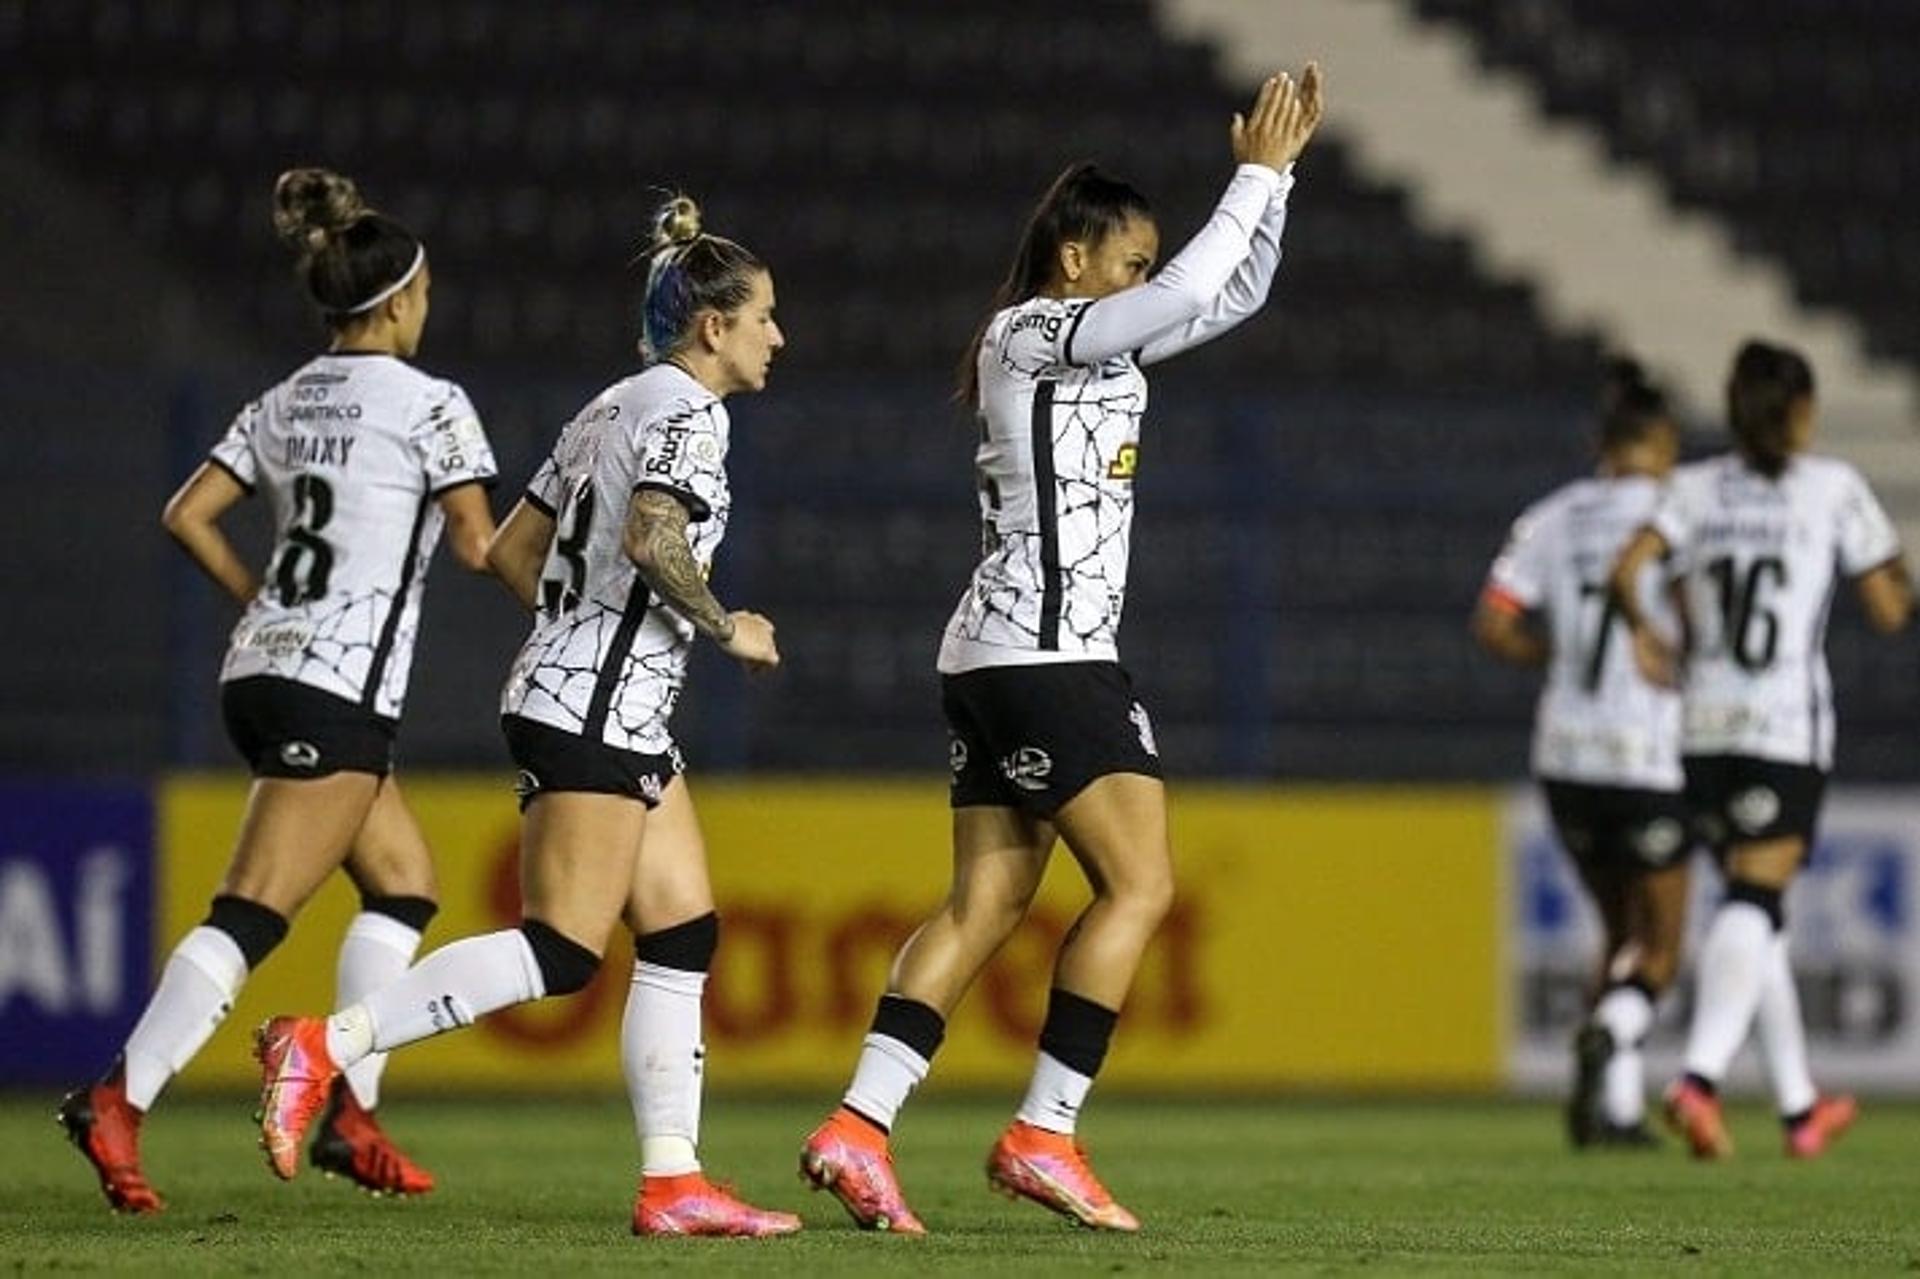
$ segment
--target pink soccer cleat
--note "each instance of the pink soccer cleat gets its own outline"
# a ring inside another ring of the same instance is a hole
[[[632,1232],[642,1236],[676,1235],[735,1237],[766,1237],[790,1234],[801,1230],[801,1220],[793,1214],[756,1208],[737,1198],[727,1186],[714,1184],[699,1172],[673,1176],[644,1176],[633,1210]]]
[[[1011,1198],[1026,1198],[1089,1228],[1131,1232],[1139,1230],[1139,1219],[1115,1201],[1087,1163],[1086,1152],[1071,1135],[1054,1133],[1016,1119],[1004,1132],[988,1156],[986,1170],[989,1186]]]
[[[1733,1152],[1733,1142],[1725,1126],[1718,1097],[1684,1078],[1672,1084],[1665,1094],[1664,1113],[1669,1126],[1687,1142],[1694,1157],[1712,1160],[1728,1158]]]
[[[1804,1119],[1787,1130],[1785,1138],[1785,1150],[1788,1157],[1798,1159],[1814,1159],[1823,1154],[1830,1145],[1849,1129],[1857,1117],[1858,1107],[1852,1096],[1819,1097]]]
[[[255,1056],[262,1066],[263,1088],[259,1119],[262,1145],[273,1173],[285,1181],[297,1175],[302,1138],[329,1100],[330,1088],[339,1071],[326,1048],[326,1025],[323,1019],[281,1016],[263,1023],[255,1032]]]
[[[800,1175],[816,1189],[826,1189],[835,1196],[860,1228],[914,1236],[925,1235],[925,1227],[907,1206],[894,1173],[887,1134],[842,1105],[808,1137],[800,1156]]]
[[[102,1082],[70,1092],[59,1105],[55,1115],[75,1147],[93,1167],[109,1204],[116,1211],[139,1215],[162,1211],[162,1201],[146,1180],[140,1166],[139,1131],[143,1113],[127,1101],[123,1067],[117,1066]]]

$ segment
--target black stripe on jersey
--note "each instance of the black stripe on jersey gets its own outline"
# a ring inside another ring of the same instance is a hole
[[[642,480],[634,485],[633,492],[652,491],[664,493],[675,498],[688,510],[690,523],[700,523],[710,518],[712,513],[710,506],[707,502],[686,488],[668,482],[652,480]]]
[[[233,467],[216,456],[210,455],[206,461],[228,475],[245,490],[248,495],[256,493],[256,485],[245,478]]]
[[[523,495],[522,499],[531,507],[550,519],[556,518],[557,513],[555,508],[529,489]]]
[[[489,491],[497,485],[497,478],[492,476],[469,476],[456,479],[431,490],[427,496],[436,499],[448,493],[469,485],[477,485]]]
[[[1052,415],[1055,381],[1043,380],[1036,385],[1032,404],[1031,443],[1035,491],[1041,546],[1042,597],[1038,636],[1040,649],[1058,650],[1062,597],[1056,479],[1053,449]]]
[[[1075,313],[1068,327],[1062,346],[1063,358],[1068,365],[1076,364],[1072,351],[1073,341],[1084,318],[1093,303],[1088,303],[1081,306]]]
[[[423,495],[417,507],[415,520],[406,544],[406,555],[394,597],[382,626],[379,639],[371,661],[361,699],[362,705],[370,710],[375,708],[380,689],[419,558],[419,544],[431,505],[431,498]]]
[[[623,673],[634,641],[652,603],[652,594],[645,582],[636,574],[630,589],[627,603],[613,636],[609,650],[601,661],[581,732],[582,736],[595,743],[603,742],[605,726],[615,689]]]

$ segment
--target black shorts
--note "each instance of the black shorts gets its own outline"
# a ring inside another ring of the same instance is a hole
[[[1062,664],[986,668],[942,677],[942,703],[950,734],[951,805],[1013,807],[1047,818],[1093,781],[1112,773],[1133,773],[1158,778],[1162,773],[1149,715],[1133,695],[1131,679],[1120,665],[1110,662],[1079,662]]]
[[[1658,870],[1683,861],[1692,844],[1688,807],[1682,793],[1541,779],[1549,809],[1558,837],[1575,861],[1599,867]]]
[[[256,676],[224,683],[221,688],[221,711],[229,738],[256,777],[315,779],[343,771],[368,773],[383,777],[391,772],[397,720],[375,714],[361,704],[294,681],[271,676]]]
[[[523,812],[536,796],[549,792],[581,792],[615,794],[637,799],[649,809],[657,807],[667,785],[685,769],[677,746],[658,756],[628,751],[516,715],[504,715],[501,721],[511,757],[518,771],[515,789]]]
[[[1718,853],[1737,845],[1794,836],[1812,844],[1827,778],[1826,773],[1816,767],[1734,755],[1685,756],[1686,796],[1702,840]]]

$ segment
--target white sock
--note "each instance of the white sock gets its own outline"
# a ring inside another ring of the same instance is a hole
[[[1081,1073],[1060,1062],[1043,1050],[1038,1055],[1028,1091],[1017,1113],[1017,1119],[1054,1133],[1069,1134],[1074,1133],[1078,1114],[1093,1083],[1093,1077]]]
[[[364,910],[353,919],[342,941],[337,962],[336,1009],[347,1009],[400,977],[407,970],[419,946],[421,933],[393,916]],[[387,1061],[386,1053],[372,1053],[344,1071],[353,1096],[364,1109],[373,1110],[378,1104],[380,1079]]]
[[[1645,991],[1635,986],[1618,986],[1608,992],[1595,1008],[1591,1021],[1609,1031],[1614,1044],[1614,1051],[1605,1068],[1603,1080],[1602,1110],[1607,1122],[1619,1126],[1633,1126],[1642,1122],[1645,1115],[1645,1096],[1643,1058],[1640,1047],[1653,1021],[1653,1006]]]
[[[169,1080],[192,1059],[230,1011],[233,1000],[249,973],[245,958],[236,942],[224,931],[202,924],[188,933],[171,952],[159,982],[124,1047],[125,1082],[128,1099],[138,1110],[147,1111]]]
[[[1716,1083],[1720,1082],[1751,1028],[1765,980],[1774,933],[1772,922],[1766,912],[1747,901],[1723,902],[1713,918],[1700,952],[1695,1010],[1685,1053],[1685,1070]]]
[[[1811,1108],[1818,1096],[1810,1074],[1804,1027],[1784,932],[1774,936],[1755,1021],[1759,1040],[1781,1116],[1795,1116]]]
[[[641,1146],[644,1176],[675,1176],[700,1171],[697,1149],[705,1048],[701,1041],[701,1001],[708,974],[636,961],[621,1030],[622,1062]]]
[[[462,1027],[493,1011],[543,997],[545,990],[538,963],[524,934],[517,928],[460,940],[439,948],[388,985],[328,1018],[327,1043],[329,1054],[345,1070],[374,1052],[382,1052]]]
[[[843,1098],[845,1105],[890,1130],[907,1098],[926,1077],[930,1069],[930,1062],[905,1043],[889,1035],[870,1033],[865,1038],[853,1079]]]

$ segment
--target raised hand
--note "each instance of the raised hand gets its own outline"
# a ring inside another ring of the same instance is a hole
[[[1286,73],[1275,74],[1263,83],[1250,110],[1244,116],[1236,112],[1229,131],[1235,163],[1256,163],[1279,170],[1291,163],[1307,145],[1324,113],[1323,79],[1316,61],[1308,63],[1298,84]]]

